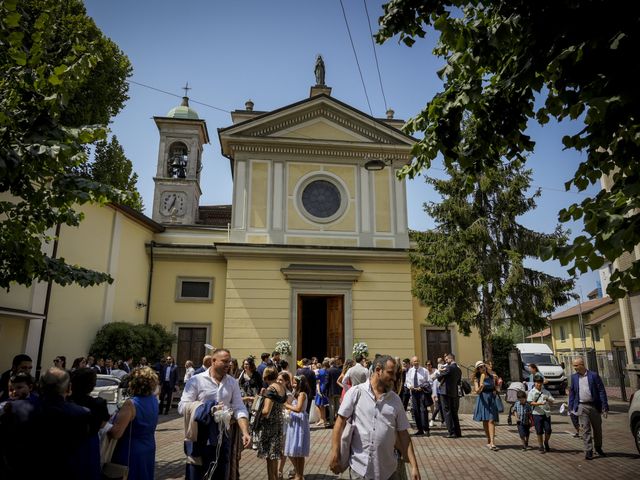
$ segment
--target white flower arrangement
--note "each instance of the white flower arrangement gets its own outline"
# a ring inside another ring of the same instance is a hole
[[[366,357],[368,356],[368,346],[366,343],[362,342],[355,342],[353,346],[353,356],[355,357],[359,355],[363,355],[361,356]]]
[[[274,350],[282,355],[286,356],[291,355],[292,351],[291,343],[287,340],[282,340],[277,342]]]

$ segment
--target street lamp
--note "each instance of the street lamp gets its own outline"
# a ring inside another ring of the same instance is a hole
[[[380,171],[384,169],[387,164],[384,160],[377,158],[372,158],[374,159],[370,159],[365,163],[364,168],[368,171]]]

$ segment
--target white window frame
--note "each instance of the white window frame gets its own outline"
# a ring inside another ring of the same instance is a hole
[[[175,302],[190,302],[213,303],[213,295],[215,283],[215,277],[184,277],[180,276],[176,278],[176,283]],[[182,286],[183,282],[205,282],[209,283],[209,293],[208,297],[184,297],[181,295],[182,291]]]

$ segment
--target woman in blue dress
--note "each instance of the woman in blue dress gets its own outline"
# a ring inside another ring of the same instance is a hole
[[[495,424],[498,420],[498,412],[496,394],[496,387],[493,375],[489,374],[485,365],[481,360],[475,363],[475,369],[473,377],[474,385],[474,391],[478,396],[476,400],[473,417],[474,421],[481,421],[487,438],[487,447],[492,450],[498,450],[494,443],[495,435]]]
[[[284,405],[286,409],[290,411],[289,422],[287,426],[284,452],[285,456],[289,457],[295,469],[295,480],[303,480],[304,472],[305,457],[309,456],[310,450],[310,433],[309,418],[306,408],[311,392],[307,379],[304,375],[294,376],[293,387],[294,385],[293,401]]]
[[[315,399],[315,405],[318,407],[320,415],[320,419],[316,424],[316,426],[328,426],[328,422],[326,416],[326,408],[328,404],[328,370],[330,366],[329,360],[325,359],[322,363],[322,368],[320,368],[317,374],[317,387]]]
[[[150,480],[154,479],[155,455],[156,448],[155,441],[155,431],[158,421],[158,399],[154,394],[158,385],[158,376],[150,367],[141,367],[133,370],[130,375],[128,389],[132,397],[127,399],[117,414],[113,428],[109,432],[110,436],[119,440],[113,454],[111,462],[129,466],[128,480]]]

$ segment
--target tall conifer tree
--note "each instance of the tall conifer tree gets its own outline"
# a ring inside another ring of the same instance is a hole
[[[136,187],[138,176],[133,170],[132,162],[127,158],[121,145],[114,134],[110,141],[100,141],[96,144],[95,153],[95,158],[89,169],[92,180],[114,187],[124,193],[126,197],[120,202],[138,211],[142,211],[143,207],[142,198]]]
[[[416,233],[417,249],[411,256],[415,274],[414,295],[431,308],[428,315],[430,323],[447,327],[455,323],[465,335],[474,327],[479,330],[482,339],[484,359],[492,359],[492,333],[497,326],[505,324],[518,324],[533,328],[543,328],[546,324],[545,317],[557,307],[569,301],[574,282],[552,276],[525,266],[525,259],[538,259],[540,249],[554,241],[566,241],[566,234],[559,228],[552,234],[537,233],[519,224],[518,217],[535,208],[535,199],[540,193],[526,196],[532,175],[529,170],[524,170],[521,161],[505,161],[474,176],[469,176],[454,164],[446,169],[449,179],[426,178],[442,197],[442,202],[425,204],[425,210],[435,221],[437,226],[434,230]]]

